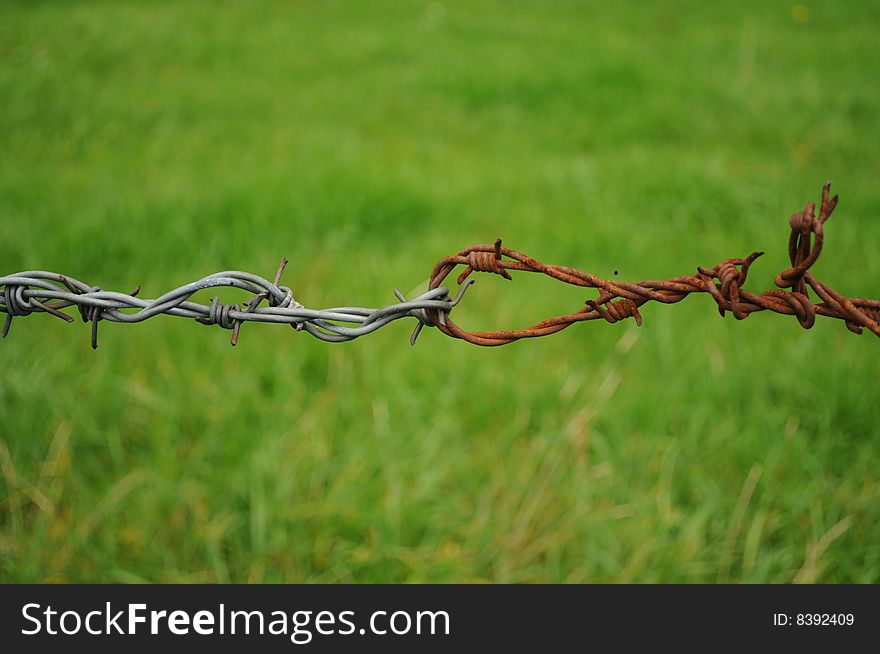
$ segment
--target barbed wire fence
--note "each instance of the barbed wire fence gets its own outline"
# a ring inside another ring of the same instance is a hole
[[[760,310],[796,317],[802,328],[812,328],[817,315],[842,320],[849,330],[859,335],[865,328],[880,337],[880,300],[847,297],[817,279],[811,271],[824,246],[824,225],[837,206],[838,196],[830,197],[830,183],[823,186],[818,216],[814,202],[791,216],[788,249],[791,266],[780,272],[774,281],[779,288],[756,294],[744,288],[750,266],[764,253],[755,251],[745,258],[725,259],[712,268],[698,267],[695,275],[634,283],[606,280],[575,268],[546,264],[502,245],[501,238],[493,244],[475,245],[438,261],[431,273],[427,291],[410,300],[394,289],[398,302],[381,308],[349,306],[312,310],[295,301],[291,288],[280,283],[287,260],[282,259],[272,282],[256,274],[240,271],[219,272],[174,289],[152,300],[139,298],[140,286],[129,293],[107,291],[67,275],[38,270],[21,272],[0,277],[0,312],[6,314],[1,336],[7,337],[14,318],[43,312],[71,323],[75,319],[63,310],[75,306],[84,322],[91,322],[91,347],[97,348],[98,322],[137,323],[159,315],[182,317],[232,330],[231,345],[237,344],[241,325],[246,322],[283,323],[326,342],[345,342],[373,332],[401,318],[416,318],[417,324],[410,340],[414,344],[423,326],[436,327],[445,335],[483,346],[497,346],[559,332],[575,323],[600,319],[612,323],[631,318],[639,325],[643,324],[639,308],[650,301],[672,305],[695,293],[707,293],[713,298],[722,317],[729,311],[739,321]],[[553,317],[523,329],[470,332],[459,327],[449,316],[474,280],[469,276],[475,272],[497,274],[511,281],[510,271],[540,273],[570,285],[598,289],[598,296],[574,313]],[[190,300],[199,291],[220,287],[238,288],[253,295],[245,303],[223,304],[217,295],[207,305]],[[454,298],[443,282],[459,266],[465,267],[457,279],[459,289]],[[810,289],[819,297],[815,304],[810,296]]]

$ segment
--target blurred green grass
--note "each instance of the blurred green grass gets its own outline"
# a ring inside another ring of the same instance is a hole
[[[501,234],[507,245],[544,260],[632,280],[673,276],[757,249],[768,251],[750,274],[750,288],[767,289],[786,260],[787,220],[831,178],[841,198],[816,274],[850,296],[878,296],[878,275],[880,10],[869,3],[640,3],[480,2],[2,3],[0,12],[0,272],[49,268],[119,291],[142,283],[146,297],[214,271],[237,267],[271,275],[282,254],[291,258],[285,280],[307,306],[379,305],[424,281],[437,258]],[[102,325],[100,350],[89,350],[87,330],[41,316],[16,321],[0,352],[0,581],[713,582],[880,582],[877,343],[824,319],[809,333],[781,315],[720,320],[710,299],[694,297],[674,307],[646,306],[644,327],[586,323],[547,339],[485,351],[429,331],[410,349],[410,324],[397,324],[349,345],[331,346],[279,327],[247,325],[235,350],[222,331],[166,318],[134,326]],[[582,291],[519,275],[512,284],[481,277],[455,315],[467,327],[521,326],[582,304]]]

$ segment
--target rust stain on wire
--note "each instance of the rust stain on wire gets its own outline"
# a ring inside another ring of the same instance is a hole
[[[634,283],[602,279],[584,271],[564,266],[548,265],[503,245],[500,238],[493,244],[472,246],[440,260],[432,271],[427,292],[408,300],[395,289],[398,302],[378,309],[352,306],[310,310],[295,300],[291,289],[280,282],[287,260],[283,258],[272,281],[243,271],[223,271],[172,290],[151,301],[139,297],[140,287],[128,293],[109,292],[65,275],[43,271],[28,271],[0,277],[0,313],[6,313],[1,335],[6,338],[14,318],[43,312],[72,323],[73,318],[62,310],[75,305],[83,321],[91,323],[92,348],[97,348],[98,322],[136,323],[161,314],[193,319],[232,331],[231,345],[237,344],[243,322],[283,323],[327,342],[350,341],[401,318],[415,318],[418,322],[411,338],[413,345],[423,326],[436,327],[445,334],[480,346],[495,346],[556,333],[578,322],[601,319],[613,324],[631,318],[642,325],[641,307],[651,301],[672,305],[695,293],[707,293],[713,298],[722,317],[729,311],[739,321],[760,310],[795,316],[801,326],[809,330],[818,315],[842,320],[850,331],[860,334],[865,328],[880,337],[880,300],[849,298],[817,279],[811,271],[824,246],[824,225],[837,206],[838,196],[830,197],[830,183],[823,186],[818,215],[814,202],[791,216],[788,249],[791,265],[776,276],[776,288],[757,295],[744,288],[750,266],[764,253],[756,251],[744,258],[725,259],[712,268],[698,267],[695,275]],[[539,273],[571,285],[598,289],[600,295],[574,313],[552,317],[524,329],[470,332],[461,328],[448,317],[474,279],[469,276],[475,272],[492,273],[512,281],[511,271]],[[244,304],[224,304],[215,296],[208,305],[191,301],[191,297],[203,289],[231,286],[253,294]],[[443,283],[458,266],[465,266],[458,276],[459,291],[453,299]],[[811,300],[810,289],[820,301]]]

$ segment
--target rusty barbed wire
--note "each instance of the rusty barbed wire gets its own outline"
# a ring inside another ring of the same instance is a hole
[[[715,300],[722,318],[728,310],[739,321],[760,310],[796,316],[801,326],[809,330],[818,315],[843,320],[849,330],[860,335],[865,328],[880,337],[880,300],[846,297],[816,278],[811,271],[824,246],[824,225],[837,206],[838,196],[830,197],[830,183],[823,187],[818,216],[814,202],[791,216],[788,249],[791,266],[780,272],[775,281],[779,288],[756,294],[744,289],[749,268],[763,252],[755,252],[744,258],[725,259],[713,268],[698,267],[696,275],[633,283],[605,280],[578,269],[544,263],[502,245],[501,238],[492,245],[475,245],[440,260],[432,270],[427,291],[409,301],[397,289],[393,290],[399,302],[381,308],[341,307],[317,310],[308,309],[294,299],[292,290],[279,282],[288,260],[282,259],[272,282],[252,273],[234,270],[217,273],[169,291],[152,301],[138,298],[140,287],[129,293],[110,292],[62,274],[43,271],[28,271],[0,277],[0,312],[6,314],[1,336],[7,337],[13,318],[44,312],[69,322],[75,320],[62,310],[76,306],[84,322],[92,322],[92,347],[96,349],[98,322],[138,323],[161,314],[193,319],[232,330],[231,345],[237,343],[242,322],[263,322],[287,324],[326,342],[344,342],[366,335],[400,318],[414,317],[418,322],[410,340],[413,345],[423,326],[435,326],[446,335],[482,346],[495,346],[556,333],[578,322],[603,319],[612,324],[632,317],[639,326],[643,323],[639,307],[651,301],[672,305],[695,293],[707,293]],[[468,277],[474,272],[485,272],[512,279],[509,271],[540,273],[571,285],[599,289],[599,296],[574,313],[553,317],[523,329],[468,332],[448,318],[473,280]],[[223,305],[215,295],[208,306],[189,299],[202,290],[218,287],[238,288],[254,295],[245,303]],[[453,299],[442,283],[456,267],[466,266],[457,279],[460,289]],[[822,300],[815,304],[810,297],[809,288]]]
[[[758,295],[743,289],[750,265],[764,252],[755,252],[744,258],[725,259],[713,268],[697,267],[697,275],[630,283],[606,280],[570,267],[544,264],[522,253],[503,247],[499,238],[493,245],[474,245],[439,261],[432,271],[429,288],[437,288],[458,265],[466,266],[458,278],[459,285],[474,271],[497,274],[511,280],[510,270],[540,273],[572,285],[600,289],[600,295],[577,312],[548,319],[524,329],[475,332],[465,331],[448,318],[438,328],[446,334],[482,346],[504,345],[523,338],[534,338],[558,332],[577,322],[602,319],[612,323],[631,317],[641,326],[642,318],[638,308],[650,301],[673,305],[693,293],[709,293],[715,301],[722,318],[728,310],[740,321],[755,312],[767,310],[777,313],[796,316],[802,327],[810,329],[819,315],[843,320],[850,331],[860,334],[864,327],[880,337],[880,301],[858,298],[847,298],[816,278],[810,270],[820,255],[824,242],[824,225],[838,204],[838,196],[830,197],[830,182],[822,190],[819,214],[815,215],[816,204],[809,202],[804,211],[792,214],[789,222],[791,230],[788,247],[791,266],[780,272],[775,281],[779,288]],[[814,304],[808,295],[808,286],[823,302]],[[428,316],[436,322],[437,315],[428,310]]]

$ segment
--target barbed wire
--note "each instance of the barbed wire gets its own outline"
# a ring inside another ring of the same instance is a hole
[[[372,332],[395,320],[411,316],[419,319],[419,326],[433,323],[424,312],[434,310],[441,324],[468,287],[463,285],[453,300],[445,287],[435,287],[409,301],[395,288],[399,302],[380,308],[347,306],[316,310],[307,308],[295,300],[291,289],[278,283],[288,259],[282,259],[273,283],[253,273],[238,271],[219,272],[174,289],[153,300],[139,299],[140,286],[130,293],[106,291],[66,275],[44,271],[28,271],[0,277],[0,312],[7,313],[1,336],[7,337],[13,317],[45,312],[72,323],[75,319],[61,310],[76,305],[83,320],[92,323],[92,347],[97,349],[97,327],[100,320],[122,323],[138,323],[160,314],[196,319],[201,323],[233,330],[231,345],[237,345],[242,322],[285,323],[326,342],[344,342]],[[222,304],[216,295],[208,305],[190,301],[190,297],[199,291],[218,287],[238,288],[254,295],[246,303]],[[259,306],[265,300],[269,306]]]
[[[284,323],[326,342],[347,342],[407,316],[418,321],[410,340],[413,345],[423,326],[435,326],[446,335],[482,346],[495,346],[556,333],[578,322],[600,319],[613,323],[632,317],[639,326],[643,323],[639,307],[651,301],[672,305],[695,293],[707,293],[715,300],[722,318],[728,310],[739,321],[760,310],[796,316],[802,328],[811,329],[817,315],[843,320],[849,330],[860,335],[865,328],[880,337],[880,300],[846,297],[818,279],[810,272],[824,246],[824,225],[836,207],[839,197],[830,198],[830,183],[823,187],[818,216],[814,202],[791,216],[788,249],[791,266],[780,272],[775,281],[779,288],[756,294],[743,288],[751,265],[764,253],[756,251],[744,258],[725,259],[712,268],[698,267],[696,275],[634,283],[606,280],[575,268],[544,264],[522,253],[502,246],[501,238],[491,245],[475,245],[440,260],[432,270],[427,291],[410,300],[394,289],[398,302],[381,308],[347,306],[316,310],[307,308],[294,299],[292,289],[279,283],[288,260],[282,259],[272,282],[258,275],[241,271],[222,271],[174,289],[153,300],[139,299],[140,286],[129,293],[106,291],[66,275],[44,271],[28,271],[0,277],[0,312],[6,314],[1,336],[7,337],[13,318],[43,312],[72,323],[75,319],[62,310],[75,305],[84,322],[92,322],[92,347],[96,349],[98,322],[137,323],[161,314],[193,319],[232,330],[231,345],[236,345],[243,322]],[[574,313],[553,317],[523,329],[470,332],[461,328],[448,317],[474,279],[468,277],[474,272],[492,273],[511,280],[510,271],[540,273],[568,284],[598,289],[599,296]],[[238,288],[253,295],[246,303],[222,304],[216,295],[208,305],[190,300],[195,293],[217,287]],[[442,283],[455,268],[465,266],[457,281],[460,287],[454,299]],[[809,295],[810,288],[821,301],[814,304]]]

